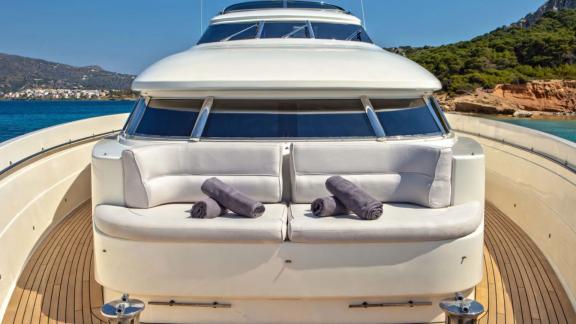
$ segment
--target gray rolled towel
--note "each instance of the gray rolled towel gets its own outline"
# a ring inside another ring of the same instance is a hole
[[[325,217],[349,214],[349,210],[334,196],[326,197],[315,199],[311,205],[311,209],[313,214],[317,217]]]
[[[251,198],[229,185],[216,178],[212,178],[208,179],[202,184],[201,189],[206,195],[215,200],[221,205],[235,213],[241,216],[255,218],[261,216],[265,211],[265,206],[261,203]]]
[[[326,182],[326,189],[345,205],[348,209],[352,211],[361,218],[365,220],[374,220],[379,218],[383,212],[383,204],[374,198],[362,189],[353,183],[339,176],[332,176]]]
[[[193,206],[191,212],[191,218],[206,219],[211,219],[226,214],[227,210],[222,206],[215,200],[211,198],[207,197],[197,202]]]

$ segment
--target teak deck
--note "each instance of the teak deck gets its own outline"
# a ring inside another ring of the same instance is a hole
[[[53,229],[42,241],[28,262],[18,282],[9,304],[3,323],[101,323],[106,322],[99,313],[103,300],[102,287],[95,281],[93,270],[92,235],[90,203],[86,203]],[[576,316],[567,296],[554,272],[544,256],[526,234],[500,211],[488,203],[486,207],[486,227],[484,255],[485,274],[481,283],[476,287],[476,298],[488,309],[479,323],[576,323]]]

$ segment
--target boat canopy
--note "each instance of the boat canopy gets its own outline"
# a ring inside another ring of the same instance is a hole
[[[386,51],[372,44],[357,42],[310,39],[259,39],[212,43],[198,46],[186,51],[170,56],[152,65],[138,76],[133,83],[133,90],[139,91],[148,96],[158,96],[167,91],[178,92],[181,96],[183,91],[310,90],[349,90],[368,91],[381,90],[409,92],[417,96],[441,89],[441,84],[438,79],[421,66],[406,58]]]

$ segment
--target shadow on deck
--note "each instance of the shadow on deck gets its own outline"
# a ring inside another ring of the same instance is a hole
[[[90,203],[85,203],[47,235],[32,256],[19,279],[2,323],[101,323],[106,322],[100,314],[99,309],[103,301],[102,287],[95,281],[93,270],[92,235]],[[484,254],[485,270],[483,280],[476,288],[476,298],[485,305],[487,310],[479,323],[576,323],[575,313],[564,290],[547,260],[526,234],[500,211],[488,202],[486,209],[486,228]]]

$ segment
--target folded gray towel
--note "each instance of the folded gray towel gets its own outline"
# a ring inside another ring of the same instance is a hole
[[[207,197],[197,202],[193,206],[191,212],[191,218],[207,219],[211,219],[226,214],[227,210],[222,206],[215,200],[211,198]]]
[[[332,176],[326,182],[326,188],[331,193],[339,200],[350,210],[352,211],[361,218],[365,220],[374,220],[379,218],[383,212],[383,204],[371,196],[362,189],[353,183],[339,176]]]
[[[213,177],[207,180],[202,184],[201,189],[206,195],[215,200],[221,205],[235,213],[241,216],[255,218],[260,216],[265,212],[265,208],[263,204],[251,198],[234,188],[218,179]]]
[[[311,205],[311,209],[313,214],[317,217],[325,217],[349,214],[349,210],[334,196],[319,198],[313,201]]]

